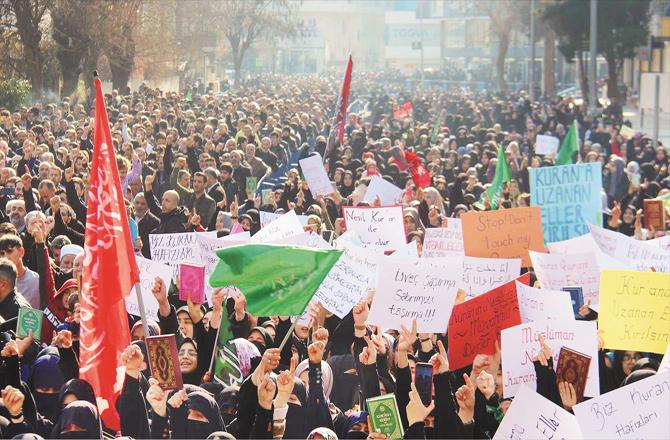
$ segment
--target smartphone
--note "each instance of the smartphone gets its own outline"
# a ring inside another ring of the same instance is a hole
[[[415,386],[419,394],[424,405],[429,405],[432,399],[432,390],[433,376],[432,365],[429,363],[417,363],[415,371]]]

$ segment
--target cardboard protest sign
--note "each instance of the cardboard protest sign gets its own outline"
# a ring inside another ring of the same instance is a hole
[[[216,231],[199,233],[197,232],[184,233],[162,234],[149,234],[151,257],[152,260],[172,266],[176,266],[183,261],[199,261],[200,258],[199,249],[196,242],[198,236],[216,239]]]
[[[560,140],[557,137],[545,135],[536,135],[535,153],[541,155],[551,155],[555,154],[558,150]]]
[[[298,219],[294,209],[284,214],[283,214],[252,236],[250,242],[253,243],[266,243],[279,240],[303,233],[303,227]]]
[[[426,228],[422,253],[422,257],[431,258],[436,258],[449,256],[453,255],[460,256],[464,255],[463,237],[461,219],[459,218],[449,218],[446,228]]]
[[[368,319],[368,323],[387,329],[399,329],[401,325],[412,327],[412,319],[417,319],[418,332],[441,333],[446,331],[462,274],[460,267],[453,267],[437,262],[426,265],[426,260],[418,259],[414,260],[387,258],[382,258],[379,263],[377,285],[376,291]]]
[[[542,207],[542,221],[544,240],[548,242],[561,241],[587,233],[589,224],[602,225],[601,191],[602,185],[601,163],[584,163],[568,165],[536,168],[530,168],[531,205]]]
[[[285,214],[283,214],[263,211],[259,211],[260,220],[261,228],[265,227],[275,220]],[[300,223],[303,227],[307,224],[308,216],[304,215],[296,215]]]
[[[363,201],[371,203],[373,202],[378,195],[383,206],[389,206],[400,202],[401,200],[403,190],[379,176],[373,176],[371,179],[366,191]]]
[[[648,377],[574,406],[573,411],[586,439],[670,439],[670,372],[666,371]]]
[[[140,256],[136,256],[136,261],[139,269],[140,277],[140,290],[143,300],[144,307],[147,318],[158,321],[158,312],[159,306],[157,301],[152,292],[153,285],[156,277],[161,278],[168,289],[171,283],[174,271],[174,268],[162,263],[145,258]],[[127,312],[136,316],[141,316],[137,296],[133,287],[125,299],[126,308]]]
[[[556,319],[561,320],[574,320],[571,296],[569,292],[534,288],[517,282],[516,286],[520,310],[520,314],[522,322],[530,322]]]
[[[453,308],[448,328],[449,364],[451,369],[456,370],[471,364],[477,354],[496,354],[496,343],[499,339],[500,330],[521,324],[516,288],[516,281],[511,281],[488,292],[457,305]],[[518,279],[523,283],[529,283],[531,275],[527,273]]]
[[[343,206],[342,208],[347,230],[352,230],[357,233],[365,247],[382,251],[389,251],[398,249],[406,245],[406,238],[404,222],[403,210],[401,206],[380,207],[355,207]]]
[[[589,225],[592,236],[602,251],[617,259],[629,264],[629,268],[633,268],[637,270],[644,271],[654,268],[658,272],[670,273],[670,254],[656,246],[650,245],[643,241],[637,240],[620,233],[592,225]]]
[[[667,346],[670,335],[670,274],[655,272],[622,271],[604,270],[601,274],[601,301],[598,319],[600,328],[603,332],[604,346],[611,349],[626,350],[657,353],[663,353]]]
[[[670,235],[666,235],[650,240],[649,240],[644,243],[657,247],[666,251],[670,251]]]
[[[466,293],[466,299],[471,299],[475,297],[518,277],[520,275],[521,263],[521,259],[512,259],[482,258],[463,256],[459,257],[453,256],[441,258],[426,258],[425,261],[432,264],[438,262],[441,264],[446,264],[450,267],[461,266],[463,269],[463,274],[459,288],[463,289]]]
[[[489,258],[521,258],[523,267],[529,267],[531,263],[527,251],[532,250],[544,252],[544,245],[541,218],[541,209],[537,207],[506,209],[491,211],[469,212],[461,215],[465,254],[471,256]]]
[[[555,290],[560,290],[564,287],[578,286],[582,287],[585,302],[590,300],[593,305],[599,304],[600,275],[600,270],[594,253],[567,254],[552,254],[529,252],[537,278],[543,288]]]
[[[384,257],[364,249],[350,246],[343,249],[343,254],[332,268],[314,295],[314,299],[319,301],[326,309],[339,317],[344,318],[366,293],[368,289],[375,279],[378,260]]]
[[[398,249],[389,256],[394,257],[403,258],[405,257],[413,259],[419,258],[418,249],[418,241],[412,240],[402,247]]]
[[[504,439],[514,439],[518,440],[533,439],[583,439],[582,432],[575,416],[524,385],[515,398],[493,436],[493,440]]]
[[[592,321],[564,320],[548,320],[524,323],[501,331],[502,373],[504,398],[513,397],[524,384],[532,389],[536,389],[536,378],[533,360],[540,350],[539,334],[543,334],[546,342],[552,349],[554,365],[557,365],[560,349],[564,346],[589,356],[593,359],[598,359],[598,340],[596,323]],[[585,396],[592,397],[599,395],[600,391],[598,361],[590,363],[585,392]]]
[[[635,135],[635,131],[633,129],[626,125],[622,125],[619,132],[624,139],[630,139]]]
[[[546,246],[551,254],[568,254],[576,252],[581,253],[593,253],[600,269],[625,269],[629,267],[626,262],[609,255],[602,251],[596,242],[593,235],[589,233],[563,241],[548,243]]]
[[[333,186],[327,174],[323,164],[323,160],[319,154],[315,154],[306,158],[299,160],[300,167],[311,192],[314,195],[328,195],[334,192]]]
[[[534,391],[535,390],[523,385],[519,390],[493,437],[494,440],[501,439],[513,439],[517,440],[528,439],[579,439],[583,438],[580,427],[575,416]]]

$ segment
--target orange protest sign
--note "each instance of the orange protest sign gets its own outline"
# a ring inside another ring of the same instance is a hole
[[[521,258],[523,267],[531,266],[528,250],[545,252],[540,207],[528,207],[526,208],[503,209],[491,211],[470,212],[461,215],[465,254],[469,256],[491,258]]]

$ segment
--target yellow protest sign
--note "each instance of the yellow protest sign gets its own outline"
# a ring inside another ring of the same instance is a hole
[[[603,334],[605,348],[658,353],[664,353],[670,339],[670,273],[611,270],[602,270],[600,281],[600,292],[599,327]]]

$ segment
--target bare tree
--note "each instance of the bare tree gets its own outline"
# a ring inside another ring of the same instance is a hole
[[[18,37],[22,54],[22,71],[31,83],[33,99],[38,100],[42,98],[43,82],[44,56],[41,46],[45,20],[47,13],[48,0],[0,0],[0,25],[2,32],[3,40],[11,44],[13,36]]]
[[[496,84],[498,90],[507,91],[507,86],[505,80],[505,60],[514,32],[522,28],[526,28],[530,19],[530,4],[529,0],[478,0],[477,7],[488,15],[490,20],[490,28],[492,35],[496,37],[497,43],[495,61],[494,59]]]

